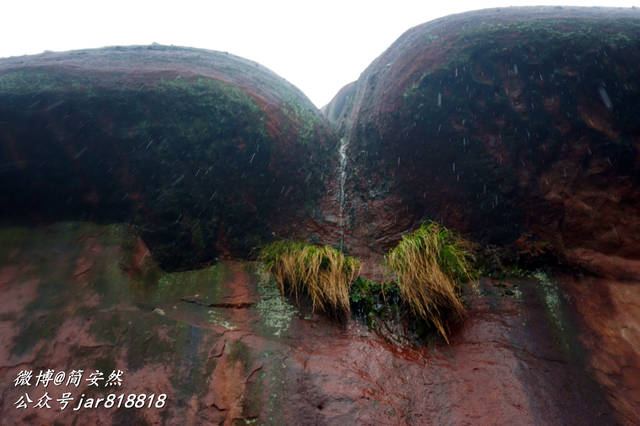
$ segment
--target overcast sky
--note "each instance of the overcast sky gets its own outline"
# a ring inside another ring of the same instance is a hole
[[[223,1],[163,0],[147,1],[125,0],[96,1],[88,0],[3,0],[0,9],[0,57],[39,53],[45,50],[59,51],[115,45],[149,44],[153,42],[226,51],[258,62],[268,67],[298,87],[319,107],[327,104],[341,87],[356,79],[367,66],[407,29],[418,24],[449,14],[482,8],[548,4],[625,7],[640,5],[640,1],[610,0],[508,1],[419,1],[407,0],[367,1],[331,0],[263,1],[229,0]]]

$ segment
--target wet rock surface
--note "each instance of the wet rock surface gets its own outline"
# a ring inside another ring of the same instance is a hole
[[[638,80],[640,17],[633,9],[516,8],[480,11],[440,19],[408,31],[324,109],[336,134],[298,90],[257,64],[225,53],[159,46],[101,49],[0,60],[0,295],[0,420],[8,424],[632,424],[640,423],[639,176]],[[379,322],[371,331],[357,314],[341,323],[295,308],[258,264],[245,261],[251,248],[276,236],[333,244],[364,260],[365,277],[388,280],[381,254],[424,219],[438,220],[482,244],[490,243],[546,266],[547,259],[564,262],[554,275],[537,271],[527,278],[484,278],[463,287],[467,316],[451,327],[450,346],[434,337],[421,344],[400,319]],[[80,398],[103,398],[107,393],[168,395],[161,408],[75,408]],[[80,385],[34,385],[37,373],[50,369],[58,372],[85,371]],[[86,380],[95,371],[123,370],[122,387],[91,387]],[[15,385],[22,370],[34,371],[30,386]],[[57,400],[67,391],[74,398],[64,411]],[[47,392],[52,409],[32,407]],[[27,409],[16,407],[26,392],[32,400]]]
[[[323,190],[323,164],[331,161],[334,140],[321,114],[299,90],[261,65],[223,52],[152,45],[140,47],[119,47],[2,59],[0,65],[0,221],[6,224],[49,223],[60,220],[126,221],[134,224],[162,266],[171,269],[192,268],[222,256],[245,256],[258,243],[270,238],[278,223],[296,218],[304,208],[311,209]]]
[[[560,256],[595,273],[626,279],[638,275],[640,183],[640,129],[635,118],[639,96],[640,11],[627,9],[545,7],[493,9],[450,16],[415,27],[404,34],[363,72],[359,80],[345,87],[323,111],[349,142],[350,174],[347,181],[350,246],[356,251],[381,251],[393,245],[402,233],[414,228],[426,218],[440,221],[482,241],[506,246],[527,239],[532,250],[544,244]]]
[[[559,279],[568,297],[569,302],[586,331],[580,334],[580,341],[585,349],[585,360],[602,386],[606,390],[610,403],[625,421],[630,424],[635,423],[640,419],[640,360],[637,355],[640,351],[640,332],[638,328],[638,319],[640,315],[640,292],[638,292],[639,281],[621,281],[590,277],[565,276]]]
[[[629,327],[610,336],[611,327],[598,322],[580,323],[573,320],[563,292],[569,291],[581,315],[597,306],[602,315],[609,315],[596,297],[586,305],[574,298],[587,291],[574,279],[483,280],[465,289],[470,307],[466,320],[458,325],[450,345],[434,344],[423,347],[392,344],[353,318],[340,326],[321,316],[302,315],[280,296],[277,285],[253,263],[223,262],[206,269],[169,273],[161,271],[140,239],[125,225],[98,226],[86,223],[64,223],[42,229],[2,228],[0,287],[7,302],[1,309],[2,349],[0,379],[3,395],[0,411],[3,421],[13,424],[74,423],[194,424],[199,423],[235,424],[254,421],[261,424],[475,424],[479,423],[558,424],[609,424],[637,419],[637,384],[633,379],[638,360],[638,330]],[[166,406],[160,409],[88,408],[73,412],[77,399],[61,412],[57,399],[65,392],[97,398],[112,392],[167,394]],[[24,370],[86,371],[81,386],[13,386],[18,373]],[[96,369],[107,372],[117,368],[124,372],[122,388],[88,388],[86,376]],[[26,391],[34,402],[47,391],[52,409],[17,409],[15,404]],[[613,339],[611,349],[603,352],[593,339]],[[624,348],[615,349],[622,338],[629,342]],[[629,289],[628,284],[611,284]],[[633,310],[618,315],[635,315]]]

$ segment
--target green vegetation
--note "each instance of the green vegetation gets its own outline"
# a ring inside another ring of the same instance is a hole
[[[364,300],[364,301],[371,300],[374,295],[379,294],[386,300],[387,295],[397,293],[397,286],[392,282],[380,283],[366,279],[367,278],[358,277],[351,288],[350,299],[353,303],[358,303]]]
[[[361,317],[366,323],[369,329],[378,329],[385,324],[385,320],[395,320],[401,311],[402,306],[397,285],[393,282],[380,283],[366,279],[359,276],[354,282],[351,288],[350,298],[353,310],[357,316]]]
[[[472,280],[471,254],[465,241],[450,230],[434,222],[424,224],[411,234],[405,235],[397,246],[386,255],[387,266],[398,276],[397,284],[402,298],[410,307],[414,315],[434,326],[448,342],[444,316],[450,311],[459,316],[465,311],[459,296],[459,282]]]
[[[301,242],[283,241],[275,241],[261,248],[259,252],[259,259],[265,262],[267,270],[274,274],[283,295],[288,291],[289,295],[293,295],[298,302],[301,294],[305,293],[311,298],[313,310],[320,309],[326,312],[341,313],[350,312],[349,290],[353,281],[360,271],[360,263],[357,259],[345,256],[338,250],[328,246],[319,247]]]
[[[397,276],[397,282],[379,283],[359,277],[360,262],[329,246],[317,246],[295,241],[276,241],[260,248],[258,258],[265,263],[265,269],[274,275],[282,294],[292,295],[299,303],[301,294],[310,296],[314,310],[319,309],[331,313],[349,313],[353,307],[358,314],[363,316],[369,326],[373,328],[377,317],[383,317],[390,313],[409,312],[428,326],[433,326],[447,341],[446,316],[451,313],[459,316],[465,311],[459,295],[459,284],[472,279],[474,269],[471,263],[473,259],[467,242],[455,233],[434,222],[428,222],[412,233],[403,237],[399,244],[386,255],[386,263]]]
[[[397,276],[397,282],[380,283],[359,277],[360,262],[329,246],[317,246],[295,241],[276,241],[260,248],[258,258],[265,263],[265,269],[274,275],[282,294],[293,296],[299,302],[302,294],[310,297],[314,310],[319,309],[331,313],[347,313],[354,309],[357,315],[362,316],[369,327],[373,327],[386,317],[394,317],[398,314],[412,314],[421,323],[429,327],[433,326],[447,341],[446,316],[451,313],[460,316],[464,311],[459,292],[459,284],[472,279],[475,270],[471,263],[473,259],[467,242],[455,233],[433,221],[422,225],[419,229],[404,237],[396,247],[387,254],[386,263]]]
[[[315,132],[317,117],[316,111],[309,105],[303,103],[301,99],[301,94],[292,92],[290,93],[285,93],[282,95],[284,103],[282,110],[283,113],[293,124],[294,122],[298,131],[298,141],[303,145],[308,145],[315,142]]]
[[[626,47],[631,45],[631,39],[629,35],[633,36],[633,31],[639,29],[640,25],[632,20],[620,19],[578,19],[574,18],[568,19],[537,19],[523,19],[508,23],[490,23],[484,22],[479,25],[467,25],[460,34],[462,39],[469,40],[480,37],[490,40],[498,36],[513,34],[520,34],[524,40],[547,40],[556,43],[580,43],[586,41],[598,43],[616,44],[620,47]]]

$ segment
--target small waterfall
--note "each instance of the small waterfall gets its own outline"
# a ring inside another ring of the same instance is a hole
[[[342,137],[339,142],[339,163],[338,167],[339,199],[339,221],[340,243],[340,249],[343,250],[344,242],[344,221],[345,199],[346,168],[347,166],[347,154],[348,140],[346,137]]]

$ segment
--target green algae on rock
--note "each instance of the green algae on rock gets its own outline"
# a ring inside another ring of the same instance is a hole
[[[595,271],[617,272],[600,260],[599,254],[637,260],[640,223],[635,210],[639,199],[638,146],[640,131],[636,117],[639,105],[640,12],[624,9],[546,8],[535,7],[477,11],[443,18],[410,29],[369,66],[356,82],[343,89],[324,111],[349,142],[351,166],[348,189],[349,208],[355,212],[357,226],[349,230],[356,238],[353,244],[371,244],[384,238],[377,228],[397,236],[427,219],[439,221],[481,242],[508,246],[526,235],[545,244],[562,258]],[[386,202],[391,212],[375,209],[371,194]],[[632,276],[634,272],[618,270],[619,276]]]
[[[15,303],[0,310],[6,344],[3,362],[30,363],[60,370],[75,368],[108,372],[119,368],[125,372],[123,391],[134,393],[166,393],[172,402],[162,411],[139,412],[130,419],[136,423],[154,422],[161,418],[177,418],[189,413],[217,422],[232,414],[253,422],[258,417],[281,418],[281,404],[270,397],[267,403],[264,386],[281,390],[287,379],[282,370],[282,342],[293,316],[293,310],[280,295],[274,282],[265,282],[259,267],[253,263],[223,262],[200,270],[165,272],[159,268],[131,226],[121,224],[103,225],[75,222],[67,222],[39,228],[0,228],[0,273],[4,296],[15,299]],[[194,398],[210,400],[233,412],[212,415],[207,408],[183,404]],[[122,413],[114,410],[86,415],[85,419],[98,414],[102,421],[118,422]],[[11,407],[0,404],[3,414],[19,423],[28,415],[14,409],[12,416],[7,412]],[[104,389],[88,387],[83,383],[79,392],[92,397],[103,397]],[[69,422],[78,413],[69,410],[56,413],[56,421]]]
[[[84,411],[81,422],[100,424],[412,424],[435,423],[548,424],[637,424],[640,417],[637,267],[638,127],[633,111],[637,108],[637,10],[531,8],[482,11],[444,18],[409,31],[325,110],[337,121],[346,175],[338,239],[335,230],[335,183],[321,179],[335,169],[338,146],[315,109],[294,87],[255,63],[221,53],[158,46],[93,50],[0,60],[0,225],[0,262],[0,288],[7,303],[0,304],[1,416],[6,423],[72,424],[80,418],[68,410],[17,410],[14,403],[25,391],[11,382],[22,368],[125,370],[124,393],[167,393],[164,410]],[[297,315],[256,263],[223,260],[210,267],[212,258],[247,254],[245,248],[275,237],[314,239],[314,244],[342,242],[352,256],[381,254],[424,219],[438,219],[470,235],[537,255],[550,248],[592,266],[598,260],[596,272],[617,277],[623,264],[627,283],[577,274],[569,278],[524,274],[518,265],[511,272],[520,278],[484,279],[462,290],[468,316],[452,330],[450,345],[419,346],[403,340],[405,331],[420,335],[424,330],[403,323],[398,288],[357,279],[349,298],[354,312],[385,332],[376,335],[350,316],[340,325],[320,315]],[[136,226],[65,223],[29,228],[15,227],[72,218],[129,222]],[[84,382],[79,391],[98,397],[103,389],[89,389]],[[312,211],[311,223],[297,220]],[[63,388],[45,390],[58,398]]]
[[[183,269],[205,264],[220,256],[246,255],[251,247],[268,239],[286,211],[296,216],[298,204],[312,206],[323,192],[323,169],[317,165],[328,160],[334,140],[324,119],[300,91],[270,71],[253,62],[224,53],[186,48],[152,46],[144,47],[110,48],[4,59],[0,61],[0,130],[2,161],[0,222],[21,224],[67,220],[126,221],[135,225],[162,268]]]

